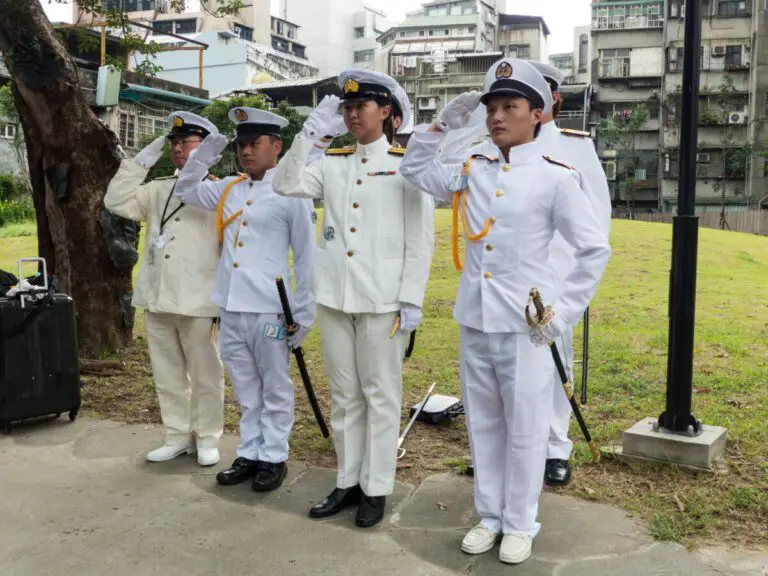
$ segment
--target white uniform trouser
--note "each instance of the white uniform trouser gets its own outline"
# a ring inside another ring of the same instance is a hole
[[[538,533],[541,525],[537,522],[538,504],[543,482],[551,409],[554,365],[549,348],[533,346],[528,333],[501,333],[487,334],[461,325],[460,340],[460,374],[463,399],[474,466],[474,504],[483,524],[495,532],[528,534],[533,537]]]
[[[554,374],[553,399],[553,412],[551,421],[547,454],[547,459],[556,459],[569,460],[573,444],[568,437],[570,420],[572,409],[563,389],[559,375],[555,369]],[[566,370],[571,381],[573,384],[573,362],[574,354],[573,327],[569,327],[556,342],[558,349],[565,363]]]
[[[264,333],[269,326],[285,326],[282,317],[275,314],[264,314],[229,312],[221,310],[221,356],[232,381],[235,394],[240,406],[240,444],[237,451],[239,457],[273,463],[280,463],[287,460],[289,448],[288,441],[294,421],[294,390],[289,374],[289,347],[286,340],[268,336]]]
[[[330,384],[332,399],[331,422],[337,459],[337,488],[348,488],[359,484],[363,492],[369,496],[386,496],[394,491],[402,396],[402,364],[407,336],[398,330],[394,338],[390,339],[389,335],[399,313],[369,314],[349,314],[317,304],[317,318],[322,344],[326,376]]]
[[[165,428],[165,443],[172,446],[183,445],[193,441],[195,435],[197,448],[218,448],[223,429],[224,391],[224,375],[215,340],[212,336],[212,318],[186,316],[145,311],[145,325],[151,362],[162,418]]]

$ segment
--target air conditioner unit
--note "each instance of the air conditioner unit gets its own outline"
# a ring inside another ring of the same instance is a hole
[[[708,153],[697,153],[696,160],[697,163],[705,164],[710,162],[710,154]]]
[[[711,52],[713,56],[725,56],[726,52],[726,46],[722,45],[717,45],[719,46],[713,46]]]
[[[606,175],[607,180],[612,181],[616,181],[617,167],[617,162],[613,161],[603,163],[603,167]]]
[[[728,113],[728,124],[742,124],[740,125],[746,124],[747,119],[747,115],[745,112],[733,111]]]
[[[646,169],[637,169],[635,170],[634,179],[637,181],[646,180],[647,174]]]

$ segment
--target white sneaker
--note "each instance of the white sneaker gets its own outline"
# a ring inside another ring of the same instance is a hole
[[[171,460],[183,454],[193,454],[195,451],[195,445],[173,446],[166,445],[151,451],[147,454],[146,459],[151,462],[162,462]]]
[[[199,465],[204,466],[212,466],[216,464],[220,461],[220,456],[218,448],[197,448],[197,458]]]
[[[499,537],[499,533],[495,532],[491,530],[483,524],[478,524],[467,533],[462,541],[461,548],[465,553],[472,554],[480,554],[488,551],[492,549]]]
[[[532,537],[524,534],[504,534],[499,553],[499,560],[504,563],[513,564],[521,563],[528,559],[531,553],[532,545]]]

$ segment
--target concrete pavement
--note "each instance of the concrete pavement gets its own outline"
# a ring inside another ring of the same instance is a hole
[[[438,576],[474,574],[492,576],[499,574],[592,576],[613,575],[768,575],[768,556],[743,554],[718,548],[691,554],[678,545],[653,542],[641,524],[619,509],[547,493],[541,498],[542,533],[535,539],[532,558],[518,567],[499,563],[498,548],[482,556],[468,556],[458,549],[463,535],[474,523],[470,479],[447,474],[430,477],[419,487],[399,485],[384,523],[366,531],[353,526],[354,509],[322,522],[308,519],[308,508],[333,488],[335,472],[291,463],[286,483],[273,494],[252,493],[248,484],[224,488],[216,485],[214,474],[231,463],[238,438],[225,435],[220,465],[204,470],[189,455],[161,465],[146,463],[143,455],[162,440],[160,428],[81,419],[71,424],[64,418],[18,426],[10,436],[0,436],[0,575],[5,576],[37,576],[71,574],[87,576],[303,575],[387,575]]]

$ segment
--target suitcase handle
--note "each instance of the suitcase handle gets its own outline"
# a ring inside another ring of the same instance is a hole
[[[24,277],[22,271],[22,267],[24,263],[36,262],[37,264],[42,263],[43,269],[43,277],[44,283],[43,287],[37,288],[36,287],[35,291],[48,291],[48,282],[47,267],[45,259],[37,257],[39,258],[22,258],[17,260],[19,283]]]

